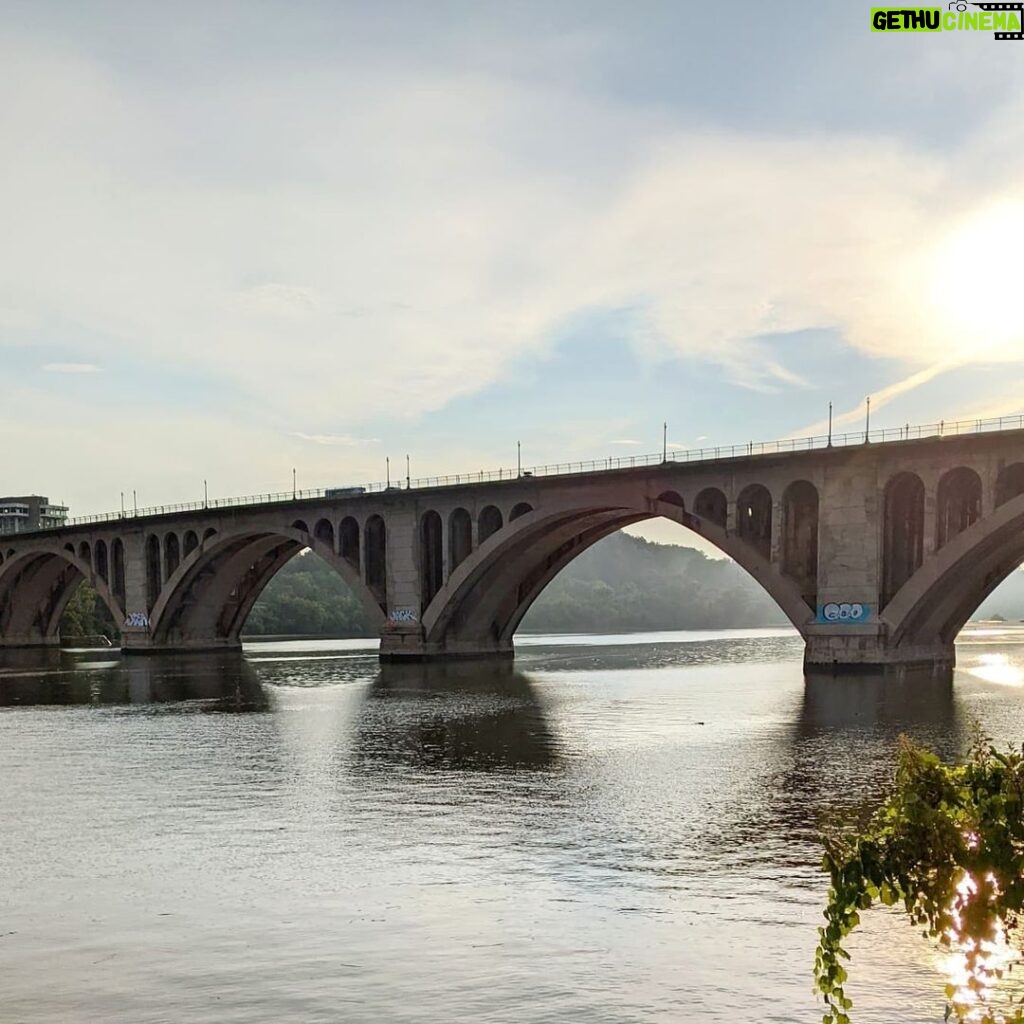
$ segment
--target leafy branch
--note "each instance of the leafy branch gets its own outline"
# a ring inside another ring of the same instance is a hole
[[[815,958],[814,979],[827,1007],[822,1024],[849,1024],[852,1001],[846,992],[848,954],[842,944],[859,924],[861,913],[876,904],[901,907],[925,935],[963,956],[966,982],[946,985],[946,1019],[979,1024],[1024,1024],[1024,1010],[1020,1001],[998,1016],[989,1005],[990,990],[1019,957],[1010,942],[1017,937],[1024,898],[1024,751],[999,752],[980,736],[963,764],[946,765],[936,755],[901,737],[894,790],[863,828],[825,836],[823,868],[832,880]]]

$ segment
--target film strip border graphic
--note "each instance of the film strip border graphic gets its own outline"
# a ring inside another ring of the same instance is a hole
[[[1023,30],[1024,28],[1024,2],[994,3],[975,2],[970,5],[986,12],[999,12],[1016,11],[1020,17]],[[1024,40],[1024,30],[1020,31],[994,31],[995,40]]]

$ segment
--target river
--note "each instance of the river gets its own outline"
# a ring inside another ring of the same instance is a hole
[[[251,645],[245,655],[123,659],[103,650],[0,659],[0,1018],[6,1024],[197,1022],[507,1022],[511,1024],[714,1021],[820,1022],[810,974],[825,885],[816,838],[819,822],[877,795],[891,774],[897,736],[905,731],[950,756],[964,750],[976,719],[996,740],[1019,740],[1024,731],[1024,630],[969,629],[961,639],[955,681],[803,678],[800,641],[785,630],[520,639],[515,666],[393,667],[383,672],[368,641],[313,641]],[[850,944],[854,1022],[941,1022],[945,965],[936,950],[894,912],[877,910]]]

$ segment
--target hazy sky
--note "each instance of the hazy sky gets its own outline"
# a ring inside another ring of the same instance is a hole
[[[868,3],[416,2],[0,3],[0,431],[4,440],[0,493],[39,492],[65,499],[79,515],[112,509],[134,487],[141,506],[211,495],[290,489],[293,466],[303,487],[377,480],[409,452],[414,476],[513,464],[519,439],[525,464],[657,451],[665,418],[674,444],[691,447],[820,430],[830,398],[855,426],[870,392],[877,426],[1023,410],[1024,43],[996,43],[987,33],[871,34]]]

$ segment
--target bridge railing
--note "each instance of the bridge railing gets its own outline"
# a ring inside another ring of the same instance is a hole
[[[876,443],[888,443],[935,437],[947,437],[1024,428],[1024,414],[1000,417],[881,428],[767,441],[751,441],[741,444],[707,446],[697,449],[671,448],[665,453],[610,456],[603,458],[533,466],[521,469],[505,468],[410,479],[399,484],[378,482],[363,485],[359,495],[513,480],[522,478],[559,476],[657,466],[672,462],[685,464]],[[62,525],[75,526],[186,512],[279,504],[327,498],[331,488],[313,488],[127,509],[117,512],[70,518]]]

